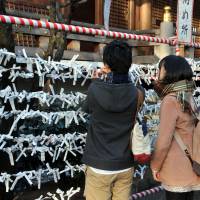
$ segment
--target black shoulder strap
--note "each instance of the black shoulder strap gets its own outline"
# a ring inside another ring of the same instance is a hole
[[[144,101],[144,95],[140,89],[137,89],[137,111],[138,113]]]

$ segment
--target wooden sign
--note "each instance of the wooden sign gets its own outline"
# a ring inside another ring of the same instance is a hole
[[[104,0],[104,26],[107,31],[109,30],[109,22],[110,12],[111,4],[111,0]]]
[[[179,42],[188,43],[192,42],[192,26],[193,10],[194,0],[178,0],[178,4],[177,21],[177,32],[178,40]]]

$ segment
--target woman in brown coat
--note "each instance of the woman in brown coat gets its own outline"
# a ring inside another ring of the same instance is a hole
[[[162,99],[160,114],[160,118],[159,135],[156,144],[155,149],[151,163],[151,168],[153,173],[154,179],[162,183],[162,185],[166,191],[166,200],[193,200],[193,191],[200,190],[200,178],[193,171],[191,163],[176,141],[174,137],[175,132],[179,135],[189,150],[192,149],[192,142],[193,132],[195,125],[195,116],[193,111],[191,102],[192,98],[192,94],[195,88],[194,82],[192,81],[193,73],[191,68],[187,61],[182,57],[170,55],[161,60],[159,68],[160,67],[159,80],[155,86],[155,89]]]

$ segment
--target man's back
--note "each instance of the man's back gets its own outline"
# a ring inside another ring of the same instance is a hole
[[[90,113],[90,120],[84,155],[82,160],[87,166],[86,172],[85,195],[87,200],[120,200],[118,199],[128,200],[131,190],[134,160],[131,152],[130,143],[130,137],[134,122],[137,106],[138,93],[136,88],[129,78],[129,72],[132,62],[132,49],[125,41],[113,41],[106,45],[103,52],[103,62],[104,64],[101,69],[103,80],[97,78],[89,87],[88,94],[84,110]],[[93,74],[98,75],[98,72]]]
[[[137,90],[133,83],[128,82],[121,84],[113,84],[98,80],[95,80],[91,85],[88,92],[87,107],[91,116],[90,117],[90,121],[86,146],[85,152],[83,158],[83,162],[88,165],[95,168],[99,169],[108,170],[120,170],[132,167],[133,165],[133,159],[131,155],[130,142],[130,138],[131,132],[133,127],[137,104]]]

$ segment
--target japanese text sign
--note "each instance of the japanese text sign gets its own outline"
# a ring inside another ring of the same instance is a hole
[[[189,43],[192,42],[192,26],[193,8],[194,0],[179,0],[178,3],[177,23],[177,27],[178,41],[181,42]]]

